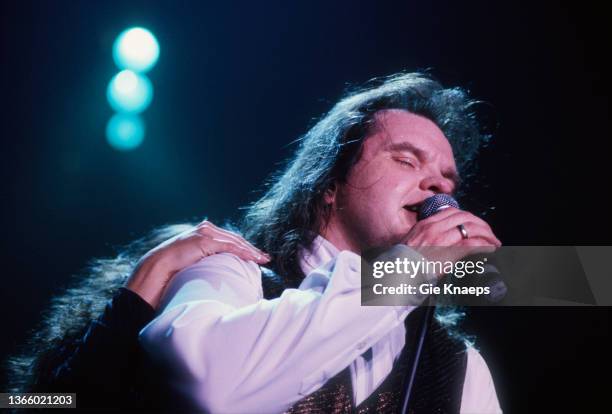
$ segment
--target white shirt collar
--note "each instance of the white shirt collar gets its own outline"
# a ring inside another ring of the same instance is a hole
[[[300,266],[304,274],[307,275],[315,269],[320,267],[327,263],[336,257],[340,252],[333,244],[320,235],[317,235],[309,249],[302,247],[299,252],[300,262]]]

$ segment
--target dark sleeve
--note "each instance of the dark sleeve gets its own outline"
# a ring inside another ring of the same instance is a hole
[[[85,335],[81,338],[75,350],[54,368],[51,377],[51,388],[58,392],[77,392],[77,402],[96,394],[124,393],[134,381],[133,376],[138,374],[139,362],[141,358],[138,337],[140,330],[154,318],[155,310],[137,294],[125,288],[121,288],[107,305],[103,314],[89,325]]]

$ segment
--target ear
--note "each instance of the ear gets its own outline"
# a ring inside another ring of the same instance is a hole
[[[330,187],[325,191],[324,196],[324,200],[326,205],[330,206],[335,203],[335,202],[337,187],[336,183],[335,182],[330,185]]]

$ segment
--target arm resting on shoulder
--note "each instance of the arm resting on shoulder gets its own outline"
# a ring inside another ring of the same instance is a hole
[[[273,300],[263,300],[260,269],[252,262],[245,262],[232,255],[223,254],[209,257],[184,270],[172,280],[166,309],[141,332],[140,339],[145,349],[156,359],[172,370],[183,391],[201,407],[212,412],[281,412],[320,387],[393,328],[402,323],[413,307],[362,307],[360,301],[360,256],[346,251],[341,253],[325,267],[314,271],[307,278],[324,278],[330,281],[324,289],[286,289],[280,297]]]

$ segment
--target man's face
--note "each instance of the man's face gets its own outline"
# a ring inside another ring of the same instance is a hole
[[[452,148],[443,133],[432,121],[404,110],[383,110],[375,115],[376,126],[364,142],[360,159],[352,168],[345,183],[337,183],[333,201],[334,207],[328,229],[335,233],[333,242],[340,244],[339,248],[360,251],[373,247],[381,247],[401,242],[417,220],[416,207],[425,199],[437,193],[454,193],[458,178]]]

